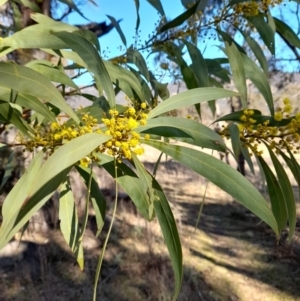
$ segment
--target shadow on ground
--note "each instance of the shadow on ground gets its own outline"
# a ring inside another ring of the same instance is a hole
[[[291,244],[287,244],[287,233],[284,233],[278,246],[274,233],[264,224],[246,209],[229,198],[224,199],[219,189],[214,188],[210,190],[196,232],[194,232],[201,198],[192,185],[205,182],[180,166],[173,163],[171,167],[162,165],[163,176],[159,180],[170,198],[175,195],[171,203],[182,240],[184,261],[184,271],[182,289],[178,300],[200,301],[233,300],[253,301],[300,300],[300,259],[299,228]],[[157,221],[148,224],[133,210],[131,202],[120,202],[117,219],[114,225],[106,253],[97,294],[99,301],[172,300],[173,274]],[[9,301],[42,300],[49,301],[75,300],[80,301],[92,300],[92,295],[96,264],[108,226],[108,217],[104,230],[97,241],[99,246],[85,251],[85,267],[82,272],[56,229],[51,232],[49,243],[42,245],[30,242],[21,242],[24,251],[16,259],[9,256],[0,258],[0,301]],[[89,223],[90,229],[94,228],[94,220],[92,216]],[[146,164],[150,171],[153,165]]]

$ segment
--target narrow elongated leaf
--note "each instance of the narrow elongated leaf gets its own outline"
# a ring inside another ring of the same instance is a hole
[[[14,159],[15,153],[13,152],[12,151],[5,165],[5,170],[0,187],[0,192],[2,188],[3,188],[7,181],[11,176],[13,171]]]
[[[268,76],[268,64],[265,56],[260,46],[259,45],[250,35],[243,33],[245,39],[248,44],[253,52],[259,63],[266,76],[267,78]]]
[[[248,20],[257,30],[265,44],[268,48],[272,55],[275,55],[275,43],[274,34],[272,29],[269,24],[265,22],[264,17],[264,15],[260,14],[262,15],[254,16],[256,17],[247,18]]]
[[[40,8],[39,7],[36,3],[26,0],[14,0],[12,1],[20,4],[23,4],[25,7],[29,8],[34,12],[41,12]]]
[[[269,167],[268,165],[260,155],[258,158],[260,162],[264,172],[266,178],[268,189],[270,199],[272,207],[272,211],[277,222],[279,230],[280,233],[282,231],[281,230],[285,229],[287,222],[287,213],[286,206],[283,193],[279,183],[272,171]]]
[[[49,120],[55,122],[55,116],[48,108],[48,107],[35,97],[27,94],[19,93],[18,94],[15,100],[15,103],[21,106],[32,110],[40,114]],[[0,99],[5,101],[10,102],[11,90],[11,89],[3,87],[0,87]]]
[[[130,47],[127,51],[127,61],[130,63],[135,64],[138,68],[141,74],[145,77],[147,81],[150,81],[150,77],[147,65],[143,57],[140,52],[132,47]]]
[[[142,186],[140,187],[143,189],[143,193],[148,196],[149,220],[150,218],[150,221],[153,217],[154,209],[153,205],[154,199],[154,192],[152,186],[152,178],[151,176],[145,168],[144,166],[139,160],[134,153],[132,153],[132,157],[136,171],[138,176],[141,181]]]
[[[274,21],[276,26],[276,30],[292,45],[298,48],[300,48],[300,40],[298,35],[284,22],[276,18],[274,18]]]
[[[111,108],[115,108],[115,96],[111,81],[109,75],[101,58],[96,50],[92,45],[92,44],[82,37],[71,33],[63,32],[53,34],[63,41],[69,44],[69,47],[79,54],[79,55],[86,64],[89,71],[93,72],[98,89],[101,96],[102,94],[102,90],[104,90],[109,103]]]
[[[145,126],[139,126],[136,130],[137,132],[146,133],[168,137],[173,138],[177,138],[181,141],[205,148],[213,149],[219,151],[225,151],[226,149],[222,138],[214,131],[199,122],[183,118],[177,117],[160,117],[158,118],[150,119]]]
[[[159,96],[162,100],[165,100],[169,98],[170,97],[170,93],[168,89],[168,84],[166,83],[160,83],[156,81],[153,81],[153,85]]]
[[[114,159],[111,157],[104,154],[98,154],[99,159],[101,160],[100,163],[103,167],[117,182],[122,188],[129,196],[139,211],[143,216],[147,220],[149,220],[149,206],[148,202],[149,196],[143,191],[142,186],[141,180],[137,176],[129,167],[122,163],[117,165],[117,175],[115,174]]]
[[[193,63],[193,69],[196,75],[196,77],[198,81],[198,87],[209,87],[210,85],[209,80],[208,71],[205,60],[204,59],[198,47],[195,46],[187,41],[183,40],[186,45],[190,56]]]
[[[160,13],[162,17],[165,16],[165,13],[162,5],[160,0],[147,0],[147,2],[148,2]]]
[[[91,133],[76,138],[70,141],[55,151],[43,165],[36,171],[32,180],[25,179],[30,185],[23,188],[23,186],[20,194],[14,190],[21,188],[16,185],[12,190],[4,202],[10,202],[12,197],[15,197],[14,204],[14,215],[10,215],[6,225],[2,224],[0,231],[0,235],[2,230],[6,233],[4,241],[11,239],[14,235],[30,218],[36,211],[40,209],[63,181],[73,165],[90,153],[97,147],[112,138],[110,136],[93,133]],[[1,234],[0,236],[0,249],[2,245]],[[3,221],[6,215],[3,210]]]
[[[119,34],[122,41],[125,46],[126,48],[127,46],[126,38],[120,26],[118,21],[113,17],[108,15],[106,15],[110,20],[113,25],[116,29],[118,33]]]
[[[3,121],[9,124],[10,123],[14,125],[21,132],[28,137],[30,132],[33,133],[33,131],[31,127],[23,120],[20,113],[17,109],[13,108],[11,104],[7,102],[0,100],[0,116],[2,120]]]
[[[2,207],[2,214],[3,220],[0,229],[0,250],[4,247],[10,239],[8,235],[10,231],[13,227],[17,215],[24,201],[24,195],[28,195],[32,187],[38,173],[41,167],[43,157],[43,153],[41,152],[34,157],[27,169],[23,175],[17,182],[16,184],[6,197]]]
[[[11,5],[13,13],[12,15],[13,17],[14,31],[16,32],[20,30],[21,30],[22,26],[22,15],[19,8],[16,4],[17,3],[12,2]]]
[[[188,89],[193,89],[199,87],[198,84],[196,77],[192,68],[189,66],[187,64],[183,57],[182,49],[183,48],[170,41],[166,41],[162,47],[161,45],[161,51],[163,51],[169,55],[170,59],[172,59],[179,67],[181,71],[181,73],[183,77],[184,82],[185,82]]]
[[[232,196],[239,202],[259,217],[273,229],[277,236],[279,235],[278,228],[275,218],[262,195],[259,192],[248,180],[237,171],[227,164],[209,155],[196,150],[177,145],[175,146],[152,140],[146,140],[144,143],[154,147],[165,153],[173,158],[206,178]]]
[[[197,1],[197,2],[183,13],[174,19],[163,26],[159,29],[159,33],[161,33],[167,30],[175,27],[180,25],[186,21],[189,18],[196,13],[198,5],[200,1]]]
[[[91,21],[83,15],[82,10],[79,9],[73,0],[57,0],[60,2],[65,4],[72,9],[77,12],[80,16],[88,21]]]
[[[242,146],[241,149],[243,156],[245,159],[253,175],[254,173],[255,175],[255,172],[253,164],[251,157],[249,153],[249,151],[247,147]]]
[[[111,62],[107,61],[104,61],[105,66],[108,72],[112,82],[118,86],[123,90],[123,88],[122,84],[127,84],[127,86],[131,87],[138,96],[142,102],[145,98],[142,92],[142,88],[141,85],[136,77],[129,71],[124,68],[117,65],[115,65]]]
[[[194,89],[180,93],[167,99],[156,107],[149,113],[148,118],[153,118],[157,116],[172,110],[177,109],[191,105],[217,99],[235,96],[239,96],[239,94],[235,92],[223,89],[217,88],[198,88]]]
[[[224,42],[228,42],[231,46],[231,44],[235,44],[236,48],[237,46],[238,51],[244,54],[246,54],[245,50],[229,35],[225,32],[220,30],[221,29],[217,29],[217,31],[224,41]]]
[[[244,67],[245,74],[247,78],[249,78],[262,94],[265,99],[271,113],[271,115],[274,115],[274,105],[272,93],[266,76],[261,70],[247,55],[241,54],[243,67]]]
[[[229,125],[228,128],[230,135],[232,146],[233,151],[235,156],[236,161],[238,162],[238,158],[241,152],[241,151],[240,132],[238,126],[234,123],[233,123]]]
[[[140,24],[139,8],[140,4],[139,0],[134,0],[136,8],[136,11],[137,17],[135,31],[137,32],[139,28]]]
[[[276,30],[276,26],[274,20],[274,19],[270,13],[269,11],[267,14],[267,19],[268,23],[272,30],[275,35]]]
[[[234,43],[229,44],[228,42],[225,42],[226,49],[226,53],[228,57],[230,65],[232,72],[234,82],[237,88],[241,95],[241,99],[242,107],[245,108],[247,107],[247,93],[246,78],[241,55]]]
[[[291,184],[287,175],[284,169],[278,159],[269,146],[265,143],[266,147],[267,147],[274,166],[276,171],[277,177],[281,188],[284,192],[283,196],[284,196],[283,200],[285,201],[285,207],[286,205],[289,227],[289,240],[290,242],[292,238],[295,230],[296,222],[296,209],[294,196]]]
[[[151,105],[153,101],[153,97],[152,92],[150,89],[149,83],[150,79],[146,81],[144,79],[141,75],[143,75],[138,71],[137,71],[133,68],[127,65],[128,69],[133,73],[138,80],[142,88],[142,93],[144,96],[145,97],[144,101]],[[148,70],[147,71],[148,73]]]
[[[283,153],[285,152],[280,151],[280,154],[283,158],[293,174],[294,177],[298,185],[300,186],[300,168],[299,164],[292,153],[289,149],[288,147],[287,149],[289,153],[290,157],[290,158],[285,154]],[[300,190],[299,193],[300,195]]]
[[[59,212],[60,228],[63,235],[67,243],[73,252],[76,242],[76,237],[78,233],[78,216],[76,210],[74,196],[68,180],[62,183],[60,191],[59,208]]]
[[[75,89],[79,89],[77,85],[64,73],[57,69],[58,68],[48,66],[41,64],[28,63],[26,66],[36,71],[44,76],[51,81],[63,84],[67,86],[73,87]]]
[[[81,247],[82,249],[82,242],[78,242],[79,233],[78,216],[73,195],[72,189],[68,180],[63,182],[60,193],[59,208],[59,212],[60,228],[63,235],[67,243],[71,249],[73,253],[77,254],[77,261],[79,265],[82,271],[84,267],[83,252],[77,252],[77,249]]]
[[[71,117],[74,121],[79,122],[79,120],[77,116],[70,106],[66,103],[64,99],[57,89],[53,86],[54,85],[43,76],[37,72],[27,67],[6,63],[0,62],[0,86],[7,87],[21,93],[25,93],[42,99],[47,101],[52,104],[56,107],[60,109]]]
[[[90,191],[90,196],[95,213],[97,228],[96,236],[97,238],[100,234],[104,225],[106,209],[106,201],[104,196],[97,183],[97,180],[96,175],[92,174],[91,184]],[[90,174],[90,168],[84,168],[80,166],[76,166],[77,171],[79,172],[85,183],[86,187],[88,187],[89,180]]]
[[[180,291],[182,280],[183,275],[182,256],[182,252],[180,240],[175,220],[173,214],[166,196],[163,191],[158,182],[152,177],[154,191],[156,200],[155,198],[154,204],[155,212],[159,222],[164,238],[166,245],[168,249],[175,277],[175,287],[174,291],[173,300],[177,300]]]

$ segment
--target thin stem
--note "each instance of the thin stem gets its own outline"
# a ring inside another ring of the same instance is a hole
[[[97,288],[99,280],[104,255],[107,245],[111,232],[115,217],[116,213],[118,196],[118,185],[116,180],[115,182],[115,198],[113,211],[112,218],[108,231],[107,235],[104,242],[102,250],[100,254],[96,270],[95,280],[94,287],[93,297],[93,301],[96,301],[97,295]],[[116,160],[114,160],[115,173],[115,177],[117,177],[117,169]]]
[[[79,241],[81,241],[83,237],[85,230],[87,226],[88,219],[88,215],[90,199],[91,190],[92,174],[92,164],[90,168],[90,173],[88,185],[88,190],[86,202],[84,218],[83,226],[81,230],[80,237]]]

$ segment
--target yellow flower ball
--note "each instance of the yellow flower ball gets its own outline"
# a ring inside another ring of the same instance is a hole
[[[276,121],[281,121],[283,117],[282,112],[280,111],[276,112],[275,111],[274,118]]]

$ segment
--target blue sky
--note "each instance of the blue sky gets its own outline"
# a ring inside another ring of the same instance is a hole
[[[112,16],[117,20],[122,19],[120,25],[127,39],[127,47],[134,43],[134,39],[136,22],[136,9],[134,0],[95,0],[98,5],[97,7],[88,1],[83,5],[79,7],[87,18],[93,22],[110,22],[106,15]],[[154,30],[154,25],[159,19],[157,11],[145,0],[140,0],[140,8],[139,12],[141,21],[140,26],[140,35],[142,41],[146,40],[148,36]],[[120,37],[116,30],[114,28],[110,33],[100,38],[100,42],[101,50],[109,51],[108,56],[113,57],[121,54],[124,50],[120,52],[120,47],[124,47]],[[211,58],[224,56],[218,47],[213,47],[219,43],[216,41],[206,39],[205,42],[200,41],[199,46],[205,58]],[[184,10],[180,0],[161,0],[168,19],[172,19],[181,14]],[[288,9],[297,5],[295,2],[287,2],[287,6],[281,5],[282,14],[286,20],[289,20],[289,25],[296,31],[298,30],[295,16],[292,16]],[[72,24],[85,24],[89,22],[76,13],[72,13],[66,21]],[[287,71],[293,71],[299,67],[294,64],[286,65]],[[85,77],[77,81],[78,84],[87,83],[89,77]],[[272,15],[279,16],[280,10],[276,8],[272,11]],[[282,42],[277,37],[276,41],[276,45],[280,47],[284,46]],[[289,50],[283,48],[285,52],[285,56],[290,57]],[[282,49],[278,52],[278,56],[282,54]]]

